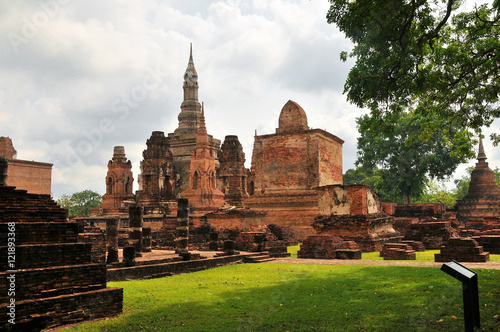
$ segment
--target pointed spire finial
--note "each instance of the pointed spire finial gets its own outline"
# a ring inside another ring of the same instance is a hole
[[[479,138],[479,149],[477,158],[479,162],[484,162],[487,158],[485,153],[484,150],[482,138]]]
[[[192,42],[190,45],[190,55],[187,68],[185,72],[184,77],[185,81],[188,82],[192,83],[197,81],[198,75],[195,68],[193,59],[192,50]]]

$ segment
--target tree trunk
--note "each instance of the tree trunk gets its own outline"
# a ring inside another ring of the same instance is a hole
[[[404,204],[410,204],[410,198],[408,193],[403,193],[403,196]]]

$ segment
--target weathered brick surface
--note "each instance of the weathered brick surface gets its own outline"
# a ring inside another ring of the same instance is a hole
[[[60,209],[48,195],[29,194],[11,187],[0,187],[0,210],[1,238],[8,238],[7,232],[15,234],[20,241],[15,247],[15,261],[2,260],[0,264],[0,277],[5,280],[9,277],[9,285],[4,283],[0,284],[0,313],[0,330],[38,331],[45,328],[87,320],[112,316],[120,313],[122,309],[123,293],[121,289],[106,288],[106,268],[104,264],[91,264],[91,244],[77,243],[76,231],[79,225],[66,223],[67,211]],[[5,289],[10,286],[11,278],[15,278],[15,326],[8,322],[11,317],[7,315],[7,306],[13,298]],[[0,246],[0,257],[7,257],[9,251],[7,246]]]
[[[423,242],[419,241],[403,240],[401,243],[409,245],[411,248],[417,252],[423,252],[426,250],[424,245]]]
[[[446,208],[444,204],[440,203],[420,203],[418,204],[402,204],[396,206],[394,216],[398,217],[419,218],[419,220],[425,219],[430,217],[439,218],[443,218],[446,212]]]
[[[440,221],[438,222],[420,222],[415,224],[411,224],[410,229],[405,235],[405,240],[410,240],[423,242],[426,249],[439,249],[449,239],[458,235],[457,231],[451,227],[451,223],[448,221]]]
[[[68,214],[67,210],[61,208],[51,199],[50,195],[36,194],[30,194],[23,190],[17,190],[13,187],[0,187],[0,222],[66,222]]]
[[[16,231],[16,245],[31,244],[44,244],[67,243],[73,243],[77,241],[78,226],[76,223],[60,222],[42,223],[38,222],[34,223],[28,222],[18,222],[15,227]],[[0,234],[8,234],[8,223],[0,222]]]
[[[435,253],[435,262],[445,262],[449,261],[454,260],[462,262],[485,262],[489,261],[489,253],[483,251],[483,247],[479,246],[477,242],[471,238],[450,238],[446,243],[444,247],[442,247],[440,253]]]
[[[339,237],[328,235],[314,235],[308,237],[300,247],[300,249],[297,254],[298,258],[334,259],[361,259],[361,251],[358,245],[353,241],[344,241]]]
[[[106,266],[103,264],[88,264],[84,265],[61,266],[46,268],[33,268],[26,270],[20,270],[14,273],[8,272],[0,272],[0,278],[5,281],[7,276],[14,274],[16,287],[16,302],[29,299],[33,299],[44,298],[105,288],[106,286]],[[3,282],[0,285],[0,303],[6,303],[8,299],[8,284]],[[50,274],[50,278],[45,277]]]
[[[402,243],[386,243],[380,252],[380,256],[384,258],[384,260],[416,260],[416,253],[409,244]]]
[[[477,241],[479,245],[483,247],[485,251],[490,253],[491,254],[500,254],[500,230],[497,230],[498,234],[494,235],[490,235],[484,234],[473,238]]]
[[[384,215],[372,214],[374,215],[342,215],[320,216],[315,219],[313,226],[320,234],[325,234],[337,236],[347,241],[355,241],[360,247],[363,252],[381,251],[383,243],[397,242],[401,242],[401,236],[393,229],[393,219]]]
[[[30,193],[37,194],[42,194],[51,195],[51,186],[52,164],[32,161],[20,160],[16,159],[14,160],[9,160],[8,170],[7,185],[15,187],[21,190],[26,190]]]
[[[62,244],[50,244],[22,245],[16,246],[16,260],[15,264],[17,269],[37,268],[45,267],[71,265],[77,262],[80,264],[91,263],[91,256],[90,252],[91,248],[91,244],[79,243],[74,243],[66,244]],[[9,270],[7,263],[7,260],[0,260],[0,271],[4,271]],[[0,249],[0,257],[7,257],[7,247],[3,245]]]
[[[102,233],[79,233],[78,238],[79,242],[90,244],[91,248],[91,263],[106,263],[106,253],[107,249],[106,238],[106,234]]]
[[[61,325],[72,324],[84,321],[116,316],[122,312],[123,289],[119,288],[107,288],[73,294],[64,295],[42,299],[27,300],[16,302],[16,324],[13,330],[20,331],[39,331],[48,328],[54,328]],[[0,328],[7,330],[10,326],[6,319],[7,315],[3,315],[0,319]],[[6,312],[6,308],[7,304],[0,304],[0,312]]]

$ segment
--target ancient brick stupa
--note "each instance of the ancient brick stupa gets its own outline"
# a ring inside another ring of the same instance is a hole
[[[245,155],[242,146],[239,141],[237,136],[233,135],[226,136],[221,148],[220,163],[220,178],[222,178],[222,189],[225,194],[225,198],[228,203],[233,206],[242,207],[244,198],[248,197],[246,182],[247,182],[247,171],[244,164],[245,162]]]
[[[458,211],[457,218],[468,226],[470,222],[492,218],[497,220],[498,225],[500,225],[500,187],[496,181],[493,171],[489,168],[484,151],[482,139],[480,139],[476,166],[471,175],[468,194],[462,200],[458,201],[456,207]]]
[[[139,176],[139,191],[137,191],[137,202],[144,207],[144,214],[163,214],[168,201],[176,200],[174,193],[176,182],[176,175],[173,168],[173,158],[168,139],[162,131],[154,131],[146,143],[147,149],[143,151],[143,160],[140,165],[141,174]]]
[[[133,191],[133,180],[132,165],[130,160],[128,160],[125,154],[125,150],[123,146],[115,146],[112,159],[108,163],[108,171],[106,177],[106,192],[102,197],[103,201],[98,207],[99,214],[111,214],[126,213],[127,209],[122,202],[125,200],[130,200],[134,198]]]
[[[191,212],[200,213],[205,213],[215,211],[224,205],[224,193],[216,187],[216,179],[215,158],[214,151],[210,148],[208,136],[205,123],[204,111],[202,107],[202,114],[200,119],[200,123],[198,131],[196,149],[192,151],[191,158],[191,162],[189,172],[189,184],[187,189],[180,194],[181,198],[188,199]]]

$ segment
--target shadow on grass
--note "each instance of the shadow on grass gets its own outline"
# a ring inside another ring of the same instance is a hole
[[[463,322],[461,288],[460,284],[436,268],[353,266],[322,266],[279,264],[269,264],[246,265],[203,271],[187,275],[168,278],[120,283],[125,293],[125,306],[123,315],[115,319],[78,326],[77,331],[97,330],[105,331],[255,331],[463,331]],[[497,286],[500,280],[500,271],[492,274],[485,269],[484,287],[488,289],[479,301],[493,313],[500,308],[500,294]],[[491,313],[491,320],[482,322],[484,327],[496,322]],[[486,311],[482,307],[482,316]]]

